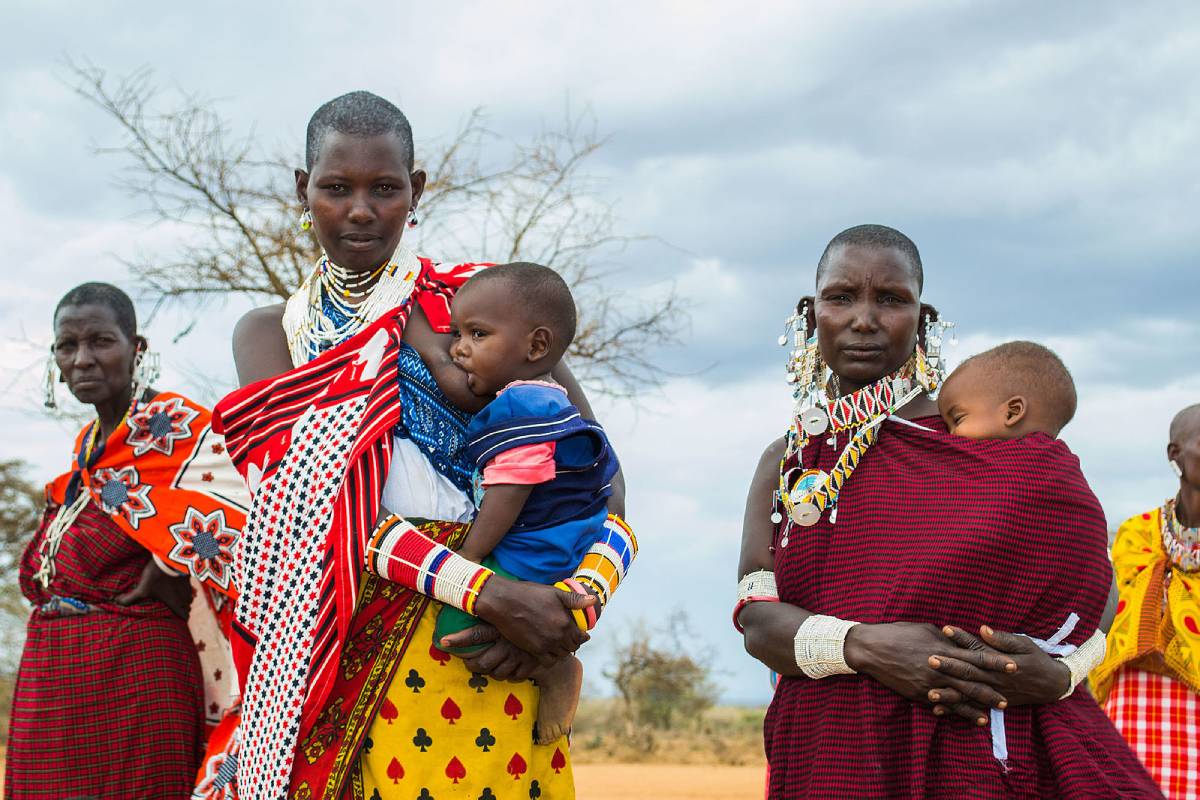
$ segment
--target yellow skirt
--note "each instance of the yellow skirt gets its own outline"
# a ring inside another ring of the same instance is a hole
[[[419,622],[377,716],[368,731],[357,767],[351,770],[351,796],[363,800],[394,798],[425,800],[574,800],[575,792],[566,737],[545,747],[533,744],[533,727],[537,709],[538,689],[532,682],[510,683],[471,674],[461,660],[432,647],[435,620],[441,604],[431,603]]]

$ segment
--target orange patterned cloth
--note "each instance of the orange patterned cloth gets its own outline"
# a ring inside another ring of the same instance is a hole
[[[1197,746],[1197,733],[1200,729],[1200,698],[1185,685],[1170,677],[1134,668],[1120,670],[1115,678],[1104,708],[1169,800],[1195,800],[1200,797],[1200,750]]]
[[[211,412],[178,393],[161,392],[148,402],[140,403],[105,441],[96,443],[87,459],[96,421],[85,427],[77,437],[73,453],[74,469],[59,476],[46,487],[48,501],[61,507],[81,491],[90,492],[93,501],[128,536],[155,556],[160,565],[191,577],[197,590],[188,623],[200,657],[205,685],[205,713],[209,726],[217,724],[237,695],[228,641],[235,588],[231,552],[244,524],[250,496],[227,454],[223,438],[211,430]]]

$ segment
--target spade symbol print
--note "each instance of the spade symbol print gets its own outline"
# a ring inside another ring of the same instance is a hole
[[[490,752],[490,748],[496,744],[496,739],[489,729],[485,727],[480,730],[479,736],[476,737],[475,742],[476,746],[480,747],[483,752]]]
[[[519,716],[523,711],[523,705],[517,697],[510,692],[504,705],[504,712],[514,720],[517,720]]]
[[[557,775],[566,765],[566,760],[564,755],[560,749],[556,747],[555,751],[552,757],[551,766]]]
[[[524,758],[518,753],[514,753],[507,765],[506,769],[507,773],[513,776],[515,780],[520,780],[521,776],[529,769]]]
[[[431,645],[429,652],[430,657],[439,663],[439,665],[444,666],[449,662],[451,655],[448,653],[440,649],[435,645]]]
[[[418,728],[415,735],[412,740],[414,745],[419,748],[421,752],[426,752],[428,747],[432,746],[432,739],[428,734],[424,728]]]
[[[394,756],[388,764],[386,772],[388,777],[393,780],[393,784],[398,784],[400,779],[402,779],[404,775],[404,769],[398,760]]]
[[[441,708],[441,716],[448,721],[450,725],[454,725],[456,721],[461,718],[462,714],[461,710],[458,705],[454,702],[452,698],[447,698]]]
[[[389,698],[385,698],[379,713],[382,718],[386,721],[388,725],[391,725],[398,715],[398,710]]]
[[[459,780],[466,777],[467,773],[465,767],[457,757],[452,757],[445,769],[446,776],[451,779],[454,784],[458,784]]]

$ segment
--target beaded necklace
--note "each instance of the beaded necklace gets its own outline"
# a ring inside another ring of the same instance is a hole
[[[420,271],[420,260],[409,250],[401,244],[387,263],[368,273],[355,273],[338,266],[324,254],[299,289],[287,301],[283,318],[283,326],[293,364],[299,365],[356,334],[388,311],[401,305],[409,299]]]
[[[1162,511],[1162,538],[1164,549],[1175,566],[1185,572],[1195,572],[1200,570],[1200,527],[1187,528],[1182,525],[1177,516],[1177,498],[1171,498],[1164,505]]]

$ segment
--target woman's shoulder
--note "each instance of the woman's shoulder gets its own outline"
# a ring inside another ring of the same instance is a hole
[[[292,363],[282,322],[286,304],[280,303],[253,309],[245,313],[235,325],[232,344],[234,359],[240,383],[244,386],[265,377],[271,377],[291,369]]]

